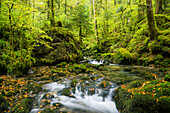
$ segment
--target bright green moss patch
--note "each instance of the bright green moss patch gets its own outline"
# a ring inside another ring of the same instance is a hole
[[[169,94],[170,90],[170,83],[166,81],[162,80],[154,80],[152,81],[134,81],[129,83],[125,85],[121,85],[115,92],[115,99],[116,105],[120,112],[125,113],[152,113],[150,112],[158,113],[162,112],[162,109],[165,113],[169,112],[170,100]]]

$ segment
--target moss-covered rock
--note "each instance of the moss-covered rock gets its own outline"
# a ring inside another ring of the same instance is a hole
[[[76,79],[73,79],[70,84],[71,87],[76,87],[76,86],[78,82]]]
[[[34,83],[28,83],[26,86],[26,87],[25,91],[30,92],[32,91],[33,94],[37,94],[38,93],[42,90],[42,86],[40,84]]]
[[[121,85],[117,90],[116,88],[115,95],[114,99],[117,107],[121,113],[148,113],[152,112],[157,113],[163,112],[164,113],[169,112],[168,109],[169,109],[168,106],[170,105],[169,90],[170,85],[169,82],[165,82],[164,80],[154,80],[150,81],[134,81],[129,83],[125,85]]]
[[[59,63],[57,62],[68,61],[73,61],[71,62],[78,60],[82,57],[82,54],[80,48],[80,42],[75,38],[74,38],[72,33],[66,29],[61,27],[56,27],[54,28],[43,29],[47,32],[46,33],[54,40],[42,39],[42,40],[46,42],[44,43],[48,43],[48,47],[46,44],[43,44],[37,43],[37,45],[40,45],[35,47],[32,54],[36,59],[37,60],[36,64],[39,65],[46,65],[44,64],[53,65]]]
[[[10,113],[29,113],[31,109],[33,100],[33,98],[27,98],[23,100],[14,106],[9,112]]]
[[[0,95],[0,111],[3,113],[3,112],[8,110],[8,105],[7,101],[1,93]]]
[[[111,82],[107,81],[103,81],[100,83],[100,87],[105,88],[111,86]]]
[[[64,89],[62,93],[61,94],[61,95],[70,96],[71,94],[70,89],[66,88],[68,89]]]

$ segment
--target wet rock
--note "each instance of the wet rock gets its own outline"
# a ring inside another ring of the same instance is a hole
[[[46,99],[50,99],[54,98],[54,95],[52,93],[48,93],[44,95],[43,98]]]
[[[133,69],[127,67],[122,70],[126,72],[131,72],[132,70]]]
[[[71,94],[70,89],[66,88],[68,89],[64,89],[62,93],[61,94],[61,95],[70,96]]]
[[[70,84],[71,87],[76,87],[76,86],[78,82],[76,79],[73,79]]]
[[[94,95],[95,93],[95,88],[93,87],[89,89],[88,90],[88,95]]]
[[[107,81],[103,81],[100,83],[100,87],[105,88],[111,86],[111,82]]]

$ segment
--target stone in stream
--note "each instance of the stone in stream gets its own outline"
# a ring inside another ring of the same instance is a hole
[[[106,89],[101,90],[103,91],[98,95],[103,97],[103,101],[105,101],[105,98],[108,96],[109,92],[109,88],[104,88]]]
[[[131,72],[133,70],[131,68],[127,67],[126,67],[122,70],[126,72]]]
[[[44,95],[43,98],[46,99],[50,99],[50,100],[55,97],[54,96],[52,93],[48,93]]]

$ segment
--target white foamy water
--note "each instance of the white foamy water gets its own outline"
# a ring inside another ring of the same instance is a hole
[[[48,93],[53,93],[53,95],[56,95],[51,100],[50,106],[52,106],[54,102],[55,103],[60,103],[64,106],[70,109],[73,109],[73,111],[77,109],[79,109],[81,113],[81,111],[82,109],[84,113],[119,113],[117,109],[114,101],[112,101],[112,92],[114,91],[115,87],[114,88],[110,88],[107,96],[106,97],[98,96],[102,94],[102,89],[95,89],[95,93],[92,95],[88,95],[88,90],[87,90],[84,92],[81,91],[81,89],[80,84],[77,85],[75,93],[73,93],[71,94],[75,97],[74,98],[66,96],[61,95],[57,95],[56,92],[60,91],[67,87],[67,86],[63,84],[59,84],[55,82],[54,83],[50,83],[43,86],[43,89],[49,91],[45,93],[43,93],[40,95],[39,96],[38,103],[40,103],[44,95]],[[44,109],[33,108],[30,113],[36,113],[41,110]]]

